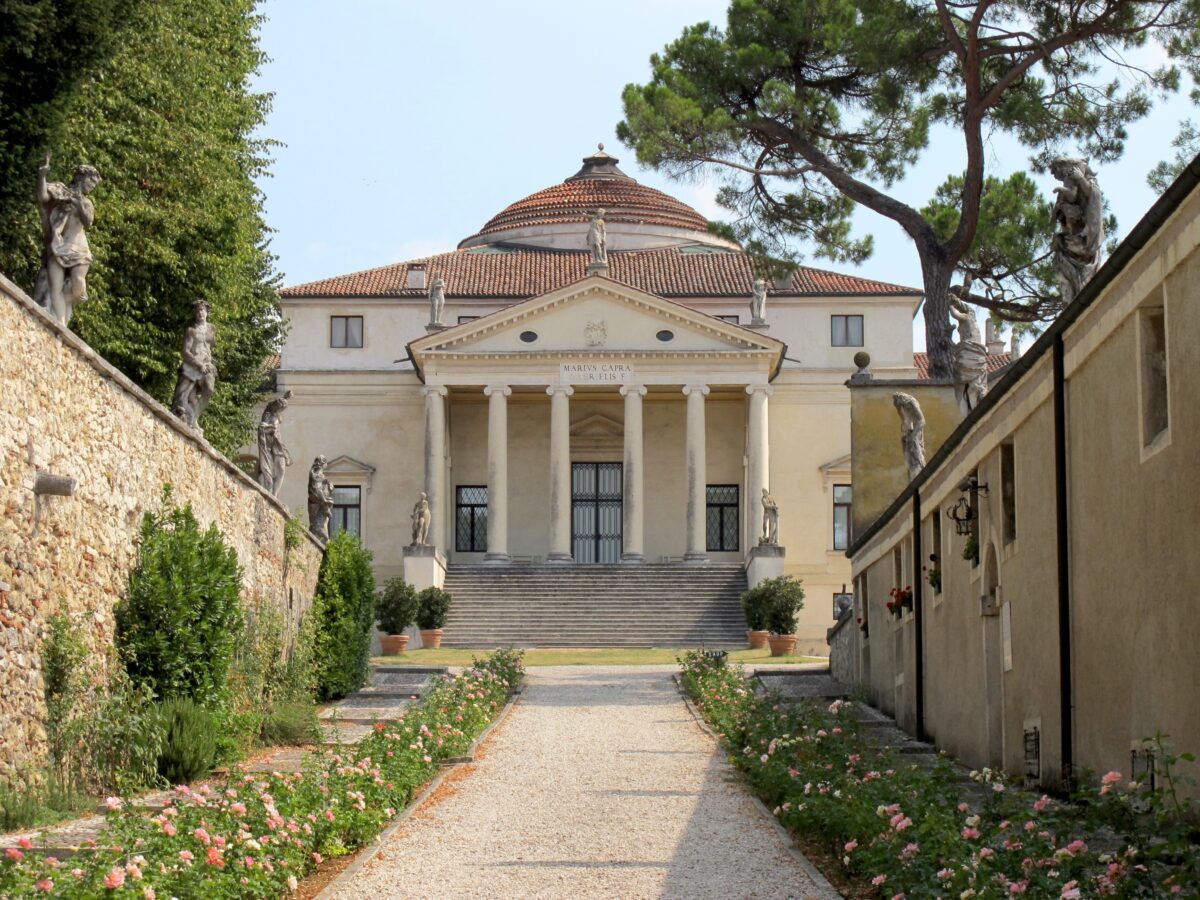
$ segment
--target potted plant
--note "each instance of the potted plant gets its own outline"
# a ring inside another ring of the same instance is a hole
[[[388,581],[376,599],[376,617],[378,625],[383,634],[380,639],[382,653],[386,656],[395,655],[406,651],[409,641],[409,635],[402,633],[415,623],[419,606],[418,595],[414,588],[401,577],[396,577]]]
[[[805,592],[799,580],[787,575],[765,580],[756,587],[765,589],[770,599],[767,608],[766,626],[769,632],[769,643],[772,657],[794,654],[797,641],[796,629],[797,625],[797,615],[804,604]]]
[[[904,588],[893,588],[889,593],[891,599],[886,604],[887,609],[896,618],[900,618],[905,610],[913,610],[913,593],[910,585]]]
[[[769,634],[767,627],[767,610],[770,600],[769,592],[762,587],[767,582],[763,582],[741,594],[741,602],[747,626],[747,644],[752,649],[760,649],[767,646]]]
[[[443,630],[452,598],[450,594],[440,588],[431,586],[422,590],[418,596],[419,606],[416,618],[423,646],[430,648],[436,648],[440,646],[443,634]]]

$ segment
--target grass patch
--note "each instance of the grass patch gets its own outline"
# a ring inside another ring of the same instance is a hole
[[[525,650],[524,662],[526,667],[543,666],[601,665],[673,665],[685,650],[668,648],[542,648]],[[473,657],[480,655],[483,651],[464,649],[418,649],[393,656],[375,657],[374,662],[382,664],[456,666],[470,665]],[[730,662],[753,666],[761,666],[827,662],[827,658],[797,655],[771,658],[769,649],[743,649],[729,652]]]

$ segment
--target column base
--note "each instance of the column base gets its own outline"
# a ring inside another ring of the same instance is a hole
[[[642,564],[646,562],[644,554],[640,553],[622,553],[621,559],[621,563],[626,564]]]
[[[553,553],[553,552],[547,555],[547,562],[554,564],[570,564],[574,562],[573,556],[568,553]]]
[[[484,563],[502,565],[511,564],[511,558],[509,554],[505,553],[495,553],[489,552],[484,555],[483,559]]]
[[[707,564],[710,560],[708,554],[704,552],[692,551],[687,551],[684,556],[684,562],[687,564]]]

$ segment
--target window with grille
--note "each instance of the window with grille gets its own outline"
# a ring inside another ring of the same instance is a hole
[[[488,494],[486,486],[457,486],[456,491],[456,550],[462,552],[485,552],[487,548],[487,506]]]
[[[361,538],[361,488],[357,486],[335,486],[333,493],[333,505],[331,514],[330,535],[332,536],[342,531],[347,531]]]
[[[860,347],[864,345],[863,315],[832,315],[831,320],[831,342],[833,347],[842,347],[851,346]]]
[[[844,550],[848,548],[851,517],[852,489],[850,485],[835,485],[833,487],[833,550]]]
[[[739,485],[707,485],[706,515],[707,551],[739,551]]]
[[[363,316],[331,316],[331,333],[330,346],[334,348],[363,348]]]

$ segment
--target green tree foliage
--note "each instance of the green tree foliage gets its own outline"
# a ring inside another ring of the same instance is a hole
[[[78,307],[71,328],[158,400],[169,403],[177,376],[183,330],[193,319],[193,303],[206,298],[216,329],[217,392],[202,422],[207,438],[228,454],[250,438],[250,417],[267,356],[279,347],[283,327],[275,305],[277,280],[255,179],[266,172],[269,142],[254,136],[269,108],[269,96],[251,92],[249,81],[264,59],[256,39],[255,0],[165,0],[140,6],[131,26],[122,30],[118,48],[71,97],[62,126],[53,134],[54,178],[69,181],[77,163],[96,165],[104,179],[93,194],[97,218],[88,236],[95,258],[88,278],[89,300]],[[32,290],[40,262],[40,227],[34,200],[35,164],[4,179],[25,199],[11,218],[12,228],[0,234],[0,270]]]
[[[434,586],[430,586],[423,589],[418,596],[419,603],[416,620],[419,629],[426,630],[436,630],[444,627],[452,601],[452,595],[444,590]]]
[[[320,568],[312,613],[316,633],[314,642],[318,697],[323,700],[342,697],[365,684],[368,670],[375,603],[375,581],[372,569],[372,554],[363,548],[358,538],[349,532],[341,531],[329,541]]]
[[[1165,192],[1170,185],[1182,172],[1184,168],[1200,154],[1200,129],[1191,119],[1181,122],[1179,132],[1172,142],[1172,146],[1175,150],[1174,156],[1169,160],[1164,160],[1158,163],[1147,176],[1147,182],[1151,188],[1160,193]],[[1193,102],[1200,102],[1200,91],[1193,91],[1192,96]]]
[[[795,260],[794,239],[815,241],[817,253],[833,259],[861,260],[871,244],[851,238],[849,217],[858,203],[897,223],[913,241],[922,265],[927,343],[935,376],[950,375],[950,281],[961,260],[989,249],[975,243],[982,217],[987,135],[1006,133],[1028,148],[1038,169],[1072,143],[1096,161],[1112,160],[1122,153],[1128,125],[1150,110],[1152,92],[1177,90],[1181,72],[1175,64],[1146,72],[1126,62],[1128,54],[1152,39],[1193,73],[1197,64],[1195,0],[1105,0],[1084,4],[1060,0],[948,3],[943,0],[732,0],[725,30],[705,23],[691,27],[653,59],[650,83],[625,87],[624,118],[617,131],[642,162],[681,177],[709,167],[726,177],[719,201],[740,217],[724,230],[764,259]],[[928,145],[933,124],[960,132],[966,164],[961,181],[948,195],[959,215],[950,234],[889,191]]]
[[[416,621],[420,603],[416,590],[401,577],[397,576],[386,583],[376,602],[376,618],[381,632],[391,635],[399,635]]]
[[[189,504],[181,508],[171,504],[168,491],[161,512],[146,512],[142,522],[138,565],[129,578],[126,594],[117,605],[115,641],[134,684],[150,684],[159,699],[189,698],[212,709],[222,704],[227,696],[227,676],[244,619],[240,599],[242,573],[234,550],[226,545],[215,523],[202,532]]]

